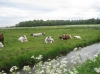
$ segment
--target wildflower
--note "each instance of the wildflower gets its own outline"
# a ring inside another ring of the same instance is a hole
[[[100,68],[94,68],[94,70],[98,73],[100,73]]]
[[[76,48],[78,47],[74,48],[74,51],[77,51],[78,48]]]
[[[68,72],[67,71],[67,69],[64,69],[64,73]]]
[[[69,70],[69,73],[71,74],[75,74],[73,72]]]
[[[43,58],[43,55],[38,55],[40,56],[36,57],[34,55],[30,58],[40,60]]]
[[[97,54],[93,56],[95,57],[94,58],[98,57],[98,54]]]
[[[57,66],[59,66],[61,64],[57,62],[56,65]]]
[[[95,62],[97,60],[95,58],[91,61]]]
[[[77,60],[79,61],[77,62],[82,64],[82,60]]]
[[[74,69],[73,68],[74,72],[69,70],[68,70],[70,74],[77,74],[78,72]]]
[[[0,73],[1,74],[8,74],[4,72],[6,71],[2,70]]]
[[[75,67],[73,67],[74,73],[77,74],[78,72]]]
[[[77,48],[80,50],[83,48],[81,47]]]
[[[30,58],[34,59],[35,58],[34,55]]]
[[[43,57],[43,55],[40,55],[38,57],[40,61]]]
[[[29,74],[33,73],[31,72],[29,72]]]
[[[29,65],[28,66],[24,66],[22,70],[25,71],[30,71],[31,70],[31,66],[30,68]]]
[[[67,64],[68,61],[61,61],[61,64]]]
[[[17,66],[13,66],[10,68],[10,72],[16,71],[18,68]]]
[[[6,74],[8,73],[4,73],[2,74]]]
[[[4,73],[6,71],[3,70],[0,72]]]
[[[48,59],[49,62],[51,59]]]
[[[63,58],[62,61],[68,60],[67,59],[67,58]]]

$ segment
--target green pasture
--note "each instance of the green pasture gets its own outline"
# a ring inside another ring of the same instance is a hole
[[[21,67],[25,65],[30,65],[36,62],[30,57],[33,55],[37,56],[41,54],[44,58],[42,59],[45,60],[49,58],[53,58],[57,56],[58,55],[66,54],[71,51],[76,47],[82,47],[92,44],[96,42],[100,42],[100,27],[90,27],[84,26],[86,27],[47,27],[43,28],[39,27],[35,28],[20,28],[4,29],[0,29],[0,33],[3,33],[5,38],[4,44],[5,46],[4,48],[0,48],[0,70],[4,69],[7,70],[11,67],[15,65],[18,65],[16,66]],[[70,34],[73,38],[73,36],[78,35],[82,37],[82,40],[71,38],[73,39],[65,40],[60,40],[58,37],[62,35],[63,33]],[[52,36],[54,39],[54,43],[50,44],[51,43],[46,44],[45,41],[44,41],[47,36]],[[45,36],[37,37],[30,36],[31,33],[37,33],[39,32],[45,32],[46,35]],[[18,38],[23,35],[26,35],[28,39],[28,42],[24,42],[24,43],[18,41]]]

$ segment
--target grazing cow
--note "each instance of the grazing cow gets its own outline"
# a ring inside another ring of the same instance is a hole
[[[26,35],[22,35],[24,36],[19,37],[18,41],[23,42],[28,42]]]
[[[63,35],[59,37],[59,39],[66,40],[71,38],[72,39],[71,35],[67,34],[63,34]]]
[[[4,38],[3,34],[0,34],[0,43],[1,41],[3,45],[4,43]]]
[[[79,36],[74,36],[74,38],[82,40],[83,39]]]
[[[54,41],[53,37],[49,36],[45,38],[45,42],[48,43],[53,43]]]
[[[29,35],[31,36],[37,37],[40,36],[45,36],[45,35],[44,31],[43,33],[35,33]]]
[[[5,46],[1,43],[3,42],[0,42],[0,47],[4,47]]]

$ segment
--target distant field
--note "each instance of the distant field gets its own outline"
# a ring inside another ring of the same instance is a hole
[[[12,66],[14,65],[21,66],[29,64],[33,64],[31,63],[35,61],[32,61],[30,57],[33,55],[37,56],[41,54],[44,56],[44,60],[48,58],[52,58],[60,54],[67,53],[68,53],[68,52],[73,50],[73,48],[78,47],[83,47],[87,45],[89,45],[96,42],[100,42],[100,26],[82,26],[78,27],[74,25],[74,26],[70,27],[72,26],[65,27],[67,26],[56,26],[46,27],[40,28],[42,27],[32,28],[6,28],[0,29],[0,33],[3,33],[5,38],[4,45],[5,43],[5,47],[4,48],[0,48],[1,49],[0,54],[0,69],[8,69]],[[58,37],[62,35],[64,33],[73,35],[71,36],[77,35],[81,36],[83,40],[74,39],[74,37],[73,39],[65,40],[64,41],[59,39]],[[53,37],[55,42],[51,44],[46,44],[44,41],[45,37],[48,37],[46,36],[51,36]],[[26,35],[28,39],[29,42],[22,43],[18,41],[18,38],[22,35]],[[31,33],[37,33],[39,32],[45,32],[46,34],[45,36],[37,37],[30,36]]]
[[[87,24],[89,25],[85,24],[83,25],[65,25],[53,26],[43,26],[31,27],[1,27],[0,29],[17,29],[30,28],[59,28],[72,27],[100,27],[100,24],[94,24],[96,25],[92,24],[94,25],[90,24],[91,25]]]

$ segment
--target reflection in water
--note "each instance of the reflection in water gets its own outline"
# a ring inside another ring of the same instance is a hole
[[[62,59],[65,58],[67,58],[66,62],[67,60],[68,62],[68,67],[70,67],[72,63],[71,62],[73,55],[75,57],[79,57],[78,53],[79,55],[79,52],[82,60],[82,62],[86,61],[87,58],[92,59],[95,54],[100,50],[100,43],[96,43],[98,44],[95,44],[85,47],[80,50],[76,51],[72,51],[68,54],[67,55],[62,57]]]

